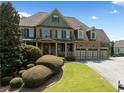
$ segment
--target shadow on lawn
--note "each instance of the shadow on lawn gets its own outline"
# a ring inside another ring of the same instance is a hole
[[[61,69],[58,74],[54,75],[53,77],[48,80],[46,80],[48,81],[44,83],[40,86],[36,88],[31,88],[33,89],[29,88],[25,88],[23,87],[18,91],[21,92],[38,92],[42,91],[46,88],[49,87],[55,83],[60,80],[63,74],[63,70]]]

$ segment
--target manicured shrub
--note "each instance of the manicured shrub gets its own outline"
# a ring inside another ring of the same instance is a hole
[[[26,87],[32,88],[37,87],[42,83],[46,82],[44,81],[47,80],[53,73],[54,72],[50,69],[42,65],[39,65],[35,66],[31,68],[30,68],[23,73],[22,76],[25,86]]]
[[[14,77],[10,76],[5,76],[7,77],[3,77],[1,80],[1,85],[4,86],[9,85],[10,80]]]
[[[62,60],[66,59],[63,57],[58,57],[61,58]]]
[[[36,64],[40,65],[44,65],[50,68],[55,71],[56,71],[64,64],[63,59],[56,56],[50,55],[45,55],[41,57],[36,61]]]
[[[27,70],[21,70],[18,72],[20,76]]]
[[[68,61],[75,61],[76,57],[74,56],[67,56],[64,58]]]
[[[20,86],[24,83],[23,82],[22,78],[18,77],[13,78],[10,82],[10,87],[13,88],[17,88],[22,87]]]
[[[38,58],[41,57],[42,54],[41,54],[41,49],[39,49],[38,47],[32,45],[24,45],[22,47],[23,48],[22,54],[23,54],[23,59],[24,59],[24,61],[25,62],[24,65],[30,64],[29,63],[32,63],[35,62]],[[26,64],[26,63],[28,63]]]
[[[36,65],[34,64],[28,64],[27,67],[28,68],[34,67]]]

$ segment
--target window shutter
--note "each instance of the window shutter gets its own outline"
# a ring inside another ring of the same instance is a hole
[[[26,38],[26,34],[27,30],[25,28],[24,30],[24,38]]]
[[[56,33],[56,39],[57,37],[57,30],[55,31]]]
[[[40,38],[42,38],[42,29],[38,30],[40,31]]]
[[[74,38],[73,37],[72,31],[70,31],[70,39]]]
[[[36,28],[34,28],[34,38],[36,38]]]
[[[52,38],[52,30],[50,30],[50,38]]]
[[[29,29],[27,27],[27,33],[26,37],[29,37]]]

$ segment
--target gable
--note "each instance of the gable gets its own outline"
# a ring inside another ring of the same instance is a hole
[[[43,26],[57,27],[72,28],[70,26],[66,21],[60,12],[56,9],[52,11],[53,12],[49,14],[46,18],[41,24]],[[58,20],[57,21],[53,19],[57,18]]]

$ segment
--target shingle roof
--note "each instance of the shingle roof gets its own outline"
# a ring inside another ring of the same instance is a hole
[[[40,23],[46,18],[48,14],[46,13],[39,13],[35,14],[21,21],[19,25],[22,26],[36,26]]]
[[[36,26],[40,24],[45,20],[43,19],[47,19],[46,18],[49,14],[45,12],[40,12],[38,13],[33,15],[21,21],[19,25],[22,26]],[[86,30],[90,28],[89,27],[83,23],[81,22],[77,19],[73,17],[71,17],[63,16],[66,21],[73,29],[77,29],[80,28],[84,31],[88,31]],[[96,41],[109,42],[111,41],[109,39],[103,30],[101,29],[96,29]],[[85,32],[85,40],[88,40],[87,34]]]
[[[81,22],[77,19],[74,17],[68,17],[66,16],[64,17],[67,22],[69,23],[72,28],[77,29],[80,27],[85,31],[89,28],[88,26]]]
[[[104,31],[105,30],[100,29],[96,29],[96,41],[106,42],[110,42],[110,40]]]
[[[114,45],[114,47],[124,47],[124,40],[118,40],[120,41],[116,41]]]
[[[36,14],[35,14],[21,21],[19,25],[22,26],[36,26],[40,24],[48,15],[48,13],[41,12]],[[85,30],[88,29],[88,26],[87,26],[81,22],[77,19],[73,17],[70,17],[64,16],[64,18],[70,25],[73,29],[77,29],[79,27],[83,27],[81,28]]]

